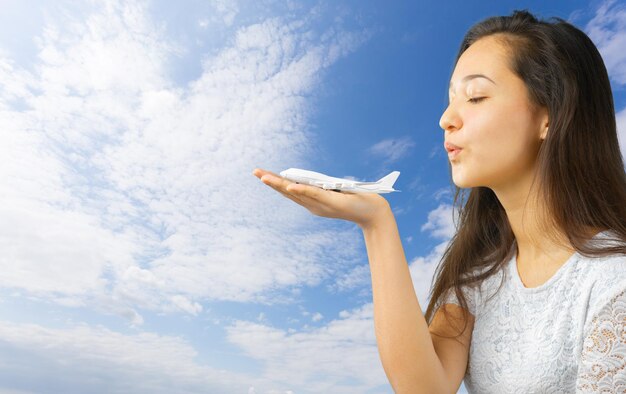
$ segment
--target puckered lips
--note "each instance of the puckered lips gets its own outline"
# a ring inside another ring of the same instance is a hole
[[[457,145],[451,143],[447,141],[445,141],[444,146],[446,150],[448,153],[449,158],[454,158],[461,152],[462,148]]]

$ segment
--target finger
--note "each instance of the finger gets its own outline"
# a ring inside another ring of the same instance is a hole
[[[289,185],[293,183],[293,182],[286,179],[282,177],[269,173],[270,174],[264,174],[261,178],[262,181],[267,184],[280,189],[283,191],[286,191],[286,189]]]
[[[304,205],[304,203],[301,198],[291,193],[283,191],[281,188],[270,185],[268,186],[272,187],[275,190],[282,194],[284,196],[299,204],[300,205]]]
[[[348,201],[345,201],[346,196],[340,196],[340,192],[331,191],[309,185],[297,184],[288,185],[287,192],[299,198],[309,205],[309,207],[314,209],[318,212],[330,212],[337,209],[341,210],[345,208],[344,204]]]
[[[312,213],[319,216],[328,217],[336,217],[334,213],[335,211],[331,206],[326,203],[318,198],[314,198],[307,196],[303,194],[296,194],[292,194],[297,198],[304,207]],[[291,191],[291,186],[289,188]],[[324,192],[324,190],[321,191]]]
[[[252,173],[253,173],[253,175],[259,178],[260,178],[267,173],[269,172],[265,170],[260,168],[255,168]]]
[[[290,184],[292,185],[287,185],[286,190],[288,192],[298,196],[302,196],[322,202],[328,202],[329,195],[330,191],[316,187],[308,185],[300,184]]]
[[[273,176],[277,178],[282,178],[280,175],[264,169],[259,168],[255,168],[253,171],[253,175],[258,176],[256,177],[261,178],[265,175],[269,175]]]
[[[288,192],[286,189],[286,187],[293,183],[282,178],[270,175],[271,176],[265,176],[265,173],[261,178],[262,181],[269,186],[280,193],[284,196],[301,205],[304,204],[300,198],[292,193]]]
[[[296,183],[281,176],[266,170],[260,169],[254,169],[253,174],[261,179],[265,183],[269,185],[280,189],[285,192],[287,192],[286,188],[291,184]]]
[[[275,175],[270,172],[266,172],[261,176],[261,180],[266,184],[283,195],[317,215],[324,211],[324,204],[328,204],[332,203],[330,193],[336,193],[316,187],[292,182],[284,178]]]
[[[322,189],[321,188],[308,185],[300,184],[290,181],[282,177],[276,175],[266,170],[265,173],[261,176],[261,180],[268,185],[285,195],[290,195],[296,197],[306,197],[311,200],[317,200],[317,202],[328,203],[330,197],[329,195],[330,191]]]

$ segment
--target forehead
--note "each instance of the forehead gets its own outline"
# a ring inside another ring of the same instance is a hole
[[[489,36],[478,40],[473,44],[462,54],[457,63],[450,81],[450,90],[453,92],[456,86],[462,84],[462,79],[468,75],[475,74],[482,74],[499,83],[509,78],[514,78],[513,73],[509,70],[508,59],[505,47],[494,36]]]

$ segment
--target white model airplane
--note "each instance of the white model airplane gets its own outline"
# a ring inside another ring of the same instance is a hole
[[[393,189],[393,185],[401,173],[398,171],[394,171],[379,180],[375,182],[362,182],[349,179],[345,179],[332,177],[316,172],[294,168],[290,168],[279,173],[282,177],[297,183],[305,184],[315,186],[327,190],[341,191],[355,193],[386,193],[398,191]]]

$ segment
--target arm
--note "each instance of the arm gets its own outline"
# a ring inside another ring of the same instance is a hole
[[[577,376],[576,388],[578,392],[586,393],[591,392],[622,392],[626,387],[626,290],[621,290],[618,294],[604,301],[604,306],[593,317],[589,331],[585,336]]]
[[[473,324],[471,319],[459,345],[454,339],[441,338],[435,334],[450,335],[452,327],[446,319],[442,319],[442,309],[436,312],[430,327],[428,327],[415,294],[394,217],[386,199],[377,194],[364,193],[356,194],[331,192],[307,185],[297,185],[268,171],[255,168],[254,175],[286,197],[308,209],[313,214],[325,217],[342,219],[354,222],[363,230],[371,269],[374,301],[374,319],[379,351],[385,372],[393,388],[400,393],[455,393],[465,373]],[[451,308],[451,314],[455,322],[460,318],[461,309],[451,305],[445,305]]]
[[[386,209],[378,218],[362,228],[367,249],[371,272],[373,293],[375,329],[380,357],[386,374],[396,393],[447,393],[451,384],[447,380],[444,368],[435,350],[429,329],[416,296],[394,216],[390,209]]]

